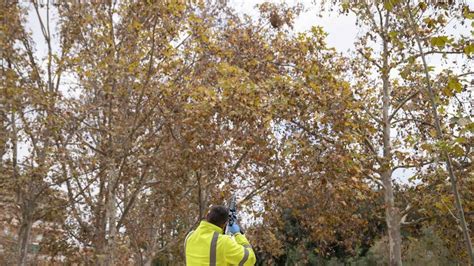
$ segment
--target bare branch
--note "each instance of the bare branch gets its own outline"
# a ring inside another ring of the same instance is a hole
[[[301,123],[293,119],[291,119],[291,123],[292,123],[297,126],[301,129],[302,129],[309,134],[319,139],[321,139],[329,143],[333,144],[336,143],[332,140],[323,135],[319,134],[318,134],[312,130]]]
[[[379,118],[377,117],[365,107],[363,105],[362,108],[371,118],[375,120],[378,124],[383,125],[383,121]]]
[[[389,117],[389,121],[391,121],[397,113],[405,104],[416,96],[422,91],[419,89],[409,95],[399,103],[399,104],[390,115]]]
[[[379,69],[382,69],[382,66],[372,58],[371,58],[366,54],[361,51],[361,49],[357,49],[356,51],[360,54],[367,60],[373,64]]]
[[[397,169],[406,168],[404,169],[411,168],[416,168],[421,167],[432,164],[436,162],[435,160],[429,160],[431,161],[421,162],[416,164],[412,164],[398,165],[392,168],[392,171],[395,171]]]

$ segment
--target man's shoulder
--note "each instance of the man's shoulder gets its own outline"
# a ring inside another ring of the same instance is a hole
[[[228,241],[233,239],[232,238],[230,235],[224,234],[220,234],[219,237],[220,240]]]
[[[238,244],[243,241],[241,240],[243,239],[239,239],[243,237],[244,238],[244,242],[248,242],[242,234],[237,234],[233,236],[229,235],[222,234],[220,235],[219,236],[219,242],[225,244],[225,245],[230,244],[228,245]]]
[[[226,244],[225,243],[235,242],[235,241],[232,237],[232,236],[224,234],[220,234],[219,237],[219,242]]]
[[[235,241],[232,237],[232,236],[224,234],[220,234],[218,240],[218,246],[219,252],[225,252],[228,248],[233,246],[235,245]]]

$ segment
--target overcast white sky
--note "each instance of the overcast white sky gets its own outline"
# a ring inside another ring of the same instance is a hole
[[[322,26],[327,33],[329,34],[327,38],[327,43],[331,46],[335,47],[339,51],[343,52],[351,48],[356,37],[358,29],[355,24],[355,16],[351,15],[337,15],[333,11],[330,17],[327,12],[323,13],[323,17],[317,16],[317,10],[313,0],[274,0],[268,2],[279,3],[285,3],[289,6],[293,6],[299,3],[303,3],[307,10],[298,17],[295,22],[295,31],[300,32],[308,30],[313,26]],[[230,4],[238,11],[256,16],[258,12],[254,7],[258,4],[265,2],[264,0],[230,0]]]

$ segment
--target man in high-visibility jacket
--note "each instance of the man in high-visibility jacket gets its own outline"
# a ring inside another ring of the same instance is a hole
[[[254,265],[256,261],[255,255],[248,241],[236,223],[229,227],[232,236],[223,234],[229,218],[229,212],[227,208],[223,206],[213,206],[208,213],[205,220],[202,221],[196,230],[190,232],[186,237],[185,244],[186,265],[191,266],[201,266],[205,265],[214,266],[219,266],[236,265],[243,266]]]

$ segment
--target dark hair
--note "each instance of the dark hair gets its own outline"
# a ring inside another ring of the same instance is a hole
[[[224,206],[218,205],[216,205],[211,207],[208,214],[207,215],[206,220],[211,223],[217,226],[221,227],[228,221],[229,217],[229,213],[228,209]]]

